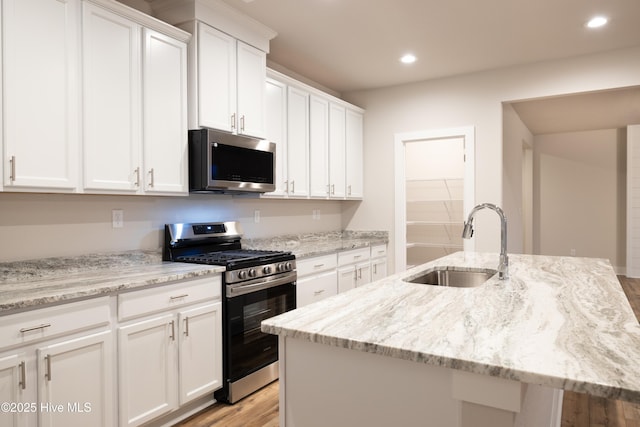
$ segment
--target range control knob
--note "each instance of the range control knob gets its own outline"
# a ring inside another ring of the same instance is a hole
[[[242,270],[238,272],[238,278],[242,280],[246,279],[247,277],[247,272],[246,270]]]
[[[249,277],[256,277],[257,272],[256,271],[254,268],[250,268],[248,273]]]
[[[285,265],[286,270],[289,271],[287,270],[292,270],[293,265],[292,264],[291,262],[286,262]]]
[[[278,272],[282,272],[286,271],[286,267],[284,263],[281,263],[277,265],[277,270]]]
[[[266,274],[267,275],[272,273],[272,267],[270,266],[265,266],[263,269],[263,274]]]

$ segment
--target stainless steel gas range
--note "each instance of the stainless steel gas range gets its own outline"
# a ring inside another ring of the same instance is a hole
[[[210,223],[185,223],[165,225],[163,260],[225,266],[227,270],[223,274],[223,360],[224,386],[215,393],[216,400],[233,403],[278,378],[278,344],[276,336],[262,333],[260,327],[261,321],[295,308],[297,278],[295,256],[289,252],[246,250],[241,245],[242,230],[239,222],[214,222]]]

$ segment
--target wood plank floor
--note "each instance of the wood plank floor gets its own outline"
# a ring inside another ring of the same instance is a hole
[[[277,381],[233,405],[216,404],[204,410],[179,424],[182,427],[278,427],[278,398],[279,388]],[[640,427],[640,404],[634,404],[627,402],[593,397],[585,394],[570,392],[565,392],[563,406],[561,427]],[[640,319],[640,279],[629,279],[619,276],[622,286],[637,317]]]

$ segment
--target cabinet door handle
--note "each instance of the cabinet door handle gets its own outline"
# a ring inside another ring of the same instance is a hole
[[[51,357],[48,353],[44,358],[46,363],[45,372],[45,378],[47,381],[51,381],[52,377],[51,368]]]
[[[236,115],[234,112],[231,116],[231,128],[232,130],[236,128]]]
[[[170,300],[174,301],[173,300],[185,298],[189,296],[189,294],[183,294],[175,296],[170,296]]]
[[[288,181],[284,181],[285,193],[288,193],[289,191],[289,183]]]
[[[10,161],[9,159],[10,165],[10,181],[12,182],[16,180],[16,161],[15,156],[11,156]]]
[[[45,323],[47,324],[42,324],[37,326],[25,328],[21,328],[20,331],[22,333],[43,329],[50,327],[51,327],[51,324],[49,323]]]
[[[21,378],[18,384],[22,390],[26,390],[26,370],[25,361],[23,361],[19,364],[20,372],[20,376]]]
[[[140,167],[138,167],[134,170],[135,178],[136,176],[134,184],[137,187],[139,187],[140,183]]]
[[[291,183],[291,193],[295,193],[295,180],[292,180]]]
[[[185,317],[184,321],[185,333],[184,331],[185,336],[189,337],[189,317]]]
[[[348,185],[348,190],[347,192],[350,197],[352,191],[351,190],[351,185]]]
[[[373,267],[373,273],[376,274],[377,274],[377,264],[374,264]]]
[[[173,320],[169,323],[171,327],[171,332],[170,339],[173,341],[175,341],[175,321]]]
[[[240,119],[240,131],[243,132],[244,132],[245,128],[245,117],[243,114]]]
[[[154,187],[154,168],[151,168],[149,171],[150,178],[149,187]]]

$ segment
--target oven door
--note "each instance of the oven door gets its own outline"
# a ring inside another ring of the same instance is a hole
[[[278,285],[226,298],[226,331],[225,348],[227,381],[234,382],[278,360],[278,343],[277,336],[261,332],[261,321],[273,317],[295,308],[296,295],[295,274],[291,279]]]

